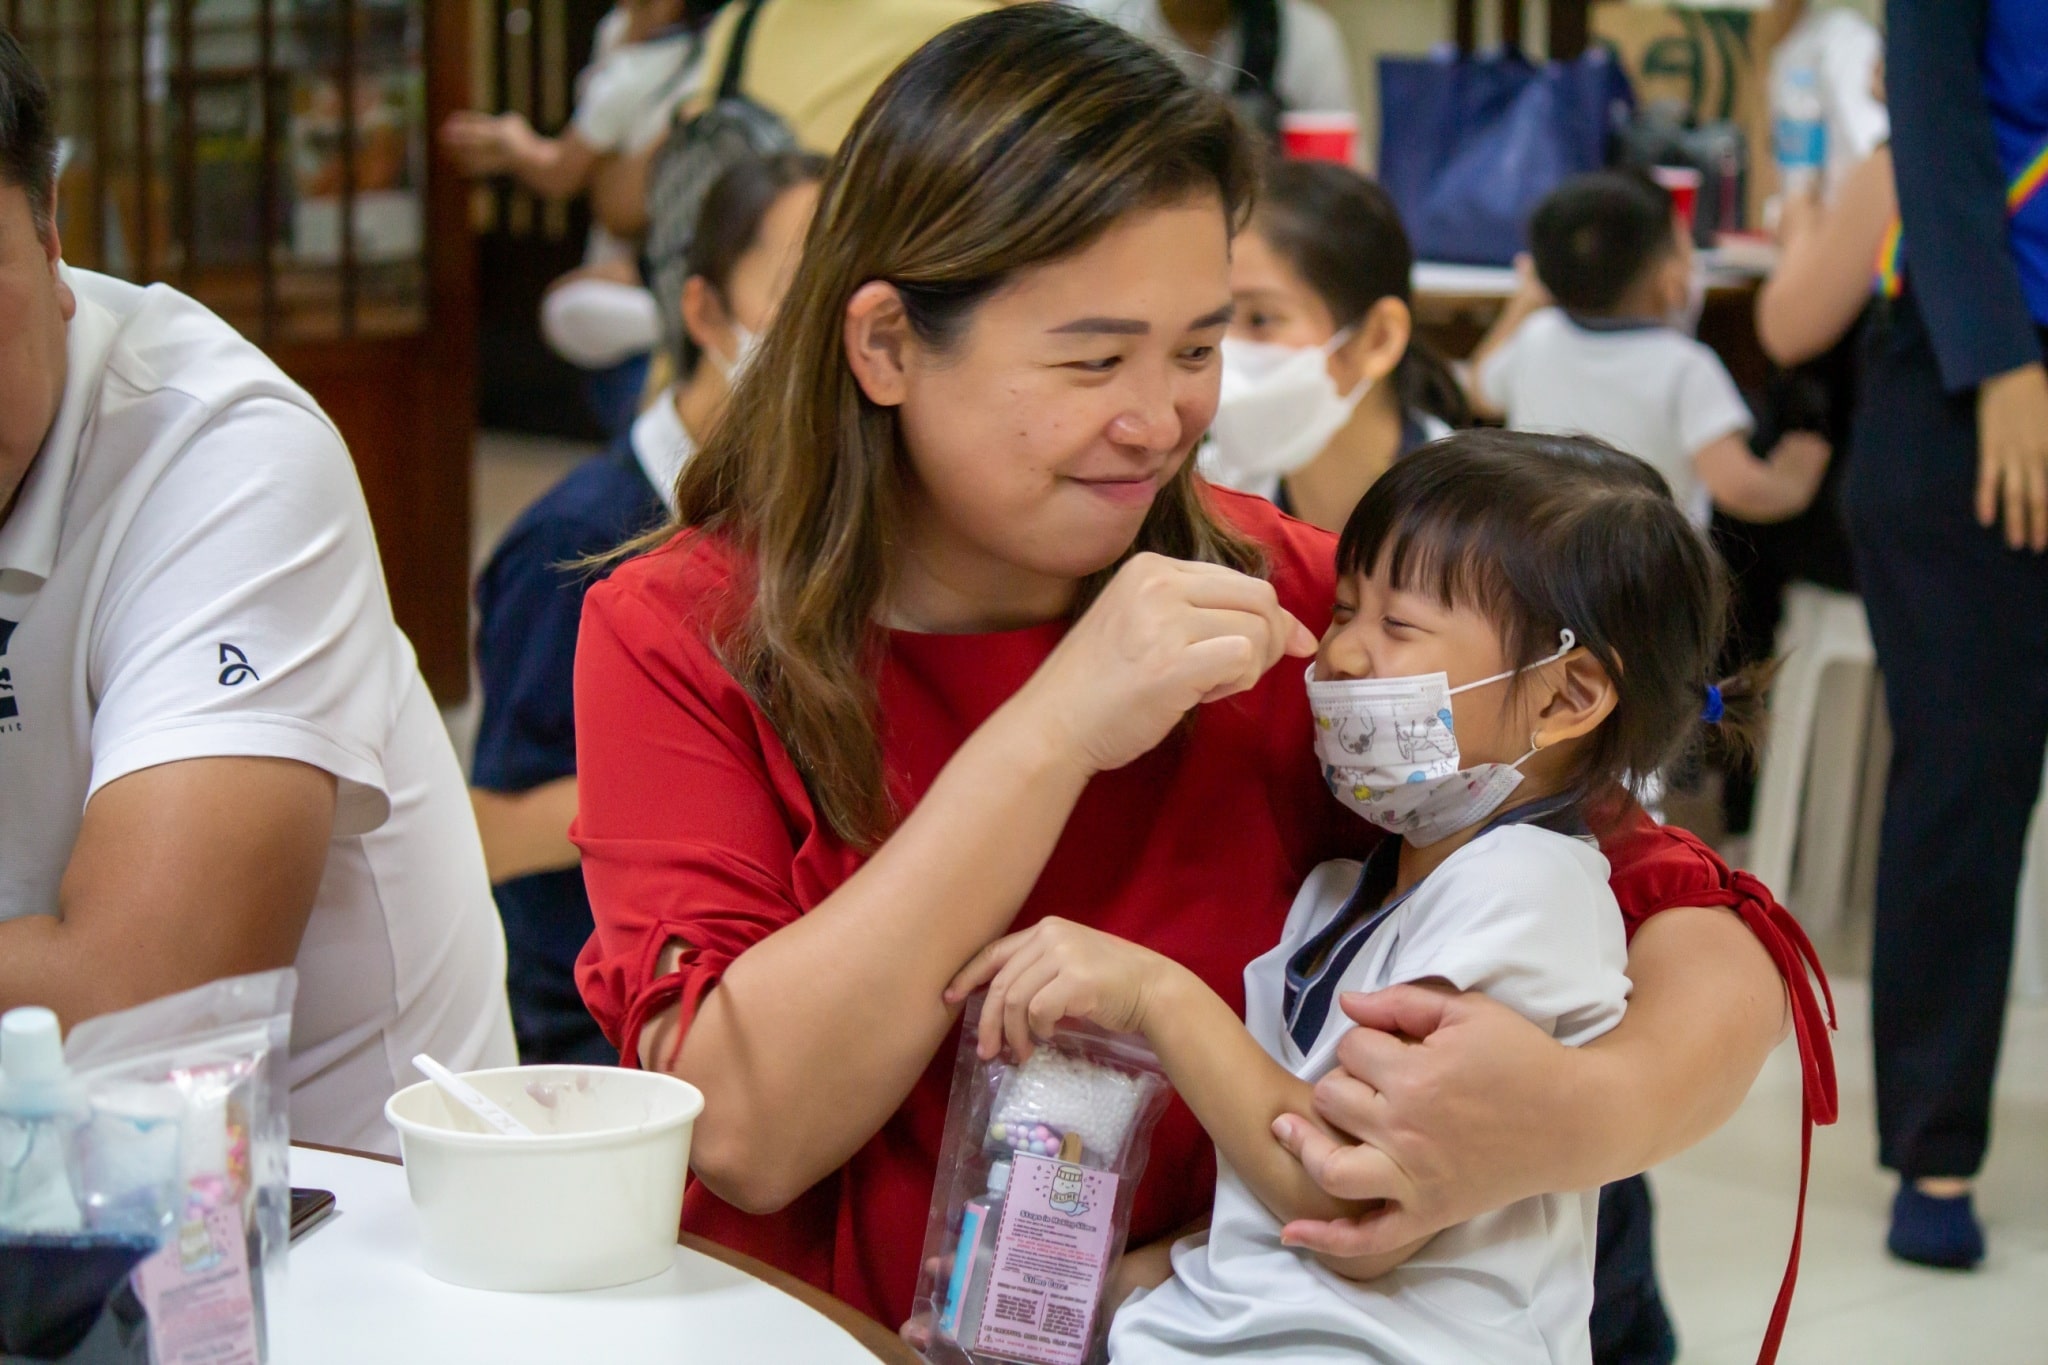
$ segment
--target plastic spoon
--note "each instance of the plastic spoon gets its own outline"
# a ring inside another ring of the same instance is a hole
[[[516,1137],[536,1137],[533,1130],[431,1057],[423,1053],[413,1057],[413,1065],[436,1084],[445,1095],[477,1119],[500,1134]]]

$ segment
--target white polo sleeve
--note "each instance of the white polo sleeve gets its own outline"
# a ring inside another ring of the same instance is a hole
[[[1754,428],[1754,418],[1722,360],[1704,345],[1687,339],[1676,387],[1677,427],[1684,451],[1694,455],[1713,442],[1731,434],[1747,435]]]
[[[1597,851],[1557,833],[1512,824],[1489,834],[1459,862],[1437,872],[1455,879],[1424,913],[1403,922],[1393,973],[1402,982],[1443,979],[1460,990],[1480,992],[1504,1003],[1569,1045],[1589,1041],[1619,1022],[1628,992],[1625,933],[1620,911],[1606,883],[1607,863]]]
[[[1521,357],[1532,323],[1538,323],[1541,316],[1540,312],[1530,316],[1492,352],[1482,359],[1476,370],[1476,381],[1481,397],[1493,410],[1511,415],[1517,405],[1514,400]]]
[[[591,69],[570,125],[599,153],[614,153],[627,149],[637,127],[657,101],[672,96],[671,105],[685,94],[682,67],[687,51],[674,39],[627,44],[609,53]]]
[[[335,431],[313,412],[281,398],[259,397],[236,402],[204,426],[146,489],[111,559],[88,639],[93,696],[91,793],[121,776],[167,762],[208,757],[265,756],[297,760],[325,770],[339,779],[337,835],[363,834],[383,823],[390,809],[381,754],[413,666],[412,653],[394,623],[366,508],[350,457]]]

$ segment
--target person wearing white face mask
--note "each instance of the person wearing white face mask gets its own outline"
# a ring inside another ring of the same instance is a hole
[[[525,511],[496,548],[477,585],[479,620],[477,647],[482,703],[471,793],[508,945],[509,985],[519,1052],[526,1063],[617,1061],[577,995],[570,970],[593,925],[574,846],[566,833],[576,810],[572,677],[582,597],[594,577],[581,562],[610,550],[669,515],[676,475],[725,407],[733,378],[752,354],[784,291],[815,203],[824,160],[813,155],[793,154],[735,164],[707,189],[691,248],[691,271],[671,306],[680,314],[675,361],[681,380],[658,397],[608,451],[579,466]]]
[[[1223,389],[1201,468],[1212,481],[1267,497],[1289,513],[1330,530],[1339,529],[1362,494],[1396,457],[1465,423],[1469,416],[1462,391],[1443,363],[1414,338],[1408,294],[1413,252],[1394,205],[1379,187],[1348,168],[1321,162],[1282,162],[1268,169],[1252,222],[1234,242],[1231,271],[1236,317],[1224,344]]]

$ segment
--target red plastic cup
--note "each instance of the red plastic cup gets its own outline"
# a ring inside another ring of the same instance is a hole
[[[1347,111],[1303,111],[1282,113],[1280,123],[1280,133],[1283,153],[1289,159],[1330,161],[1352,166],[1359,127],[1357,116]]]
[[[1671,194],[1675,210],[1682,218],[1689,233],[1695,229],[1699,193],[1703,182],[1702,173],[1695,168],[1685,167],[1656,166],[1650,169],[1653,179]]]

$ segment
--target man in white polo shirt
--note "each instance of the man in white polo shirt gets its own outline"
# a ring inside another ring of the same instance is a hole
[[[51,212],[53,136],[45,88],[10,36],[0,30],[0,1007],[48,1004],[69,1024],[220,977],[295,963],[300,975],[291,1067],[293,1136],[352,1148],[392,1148],[380,1107],[425,1050],[459,1070],[514,1061],[504,988],[505,954],[462,774],[389,604],[363,499],[342,439],[310,397],[214,314],[165,285],[144,289],[62,265]]]

